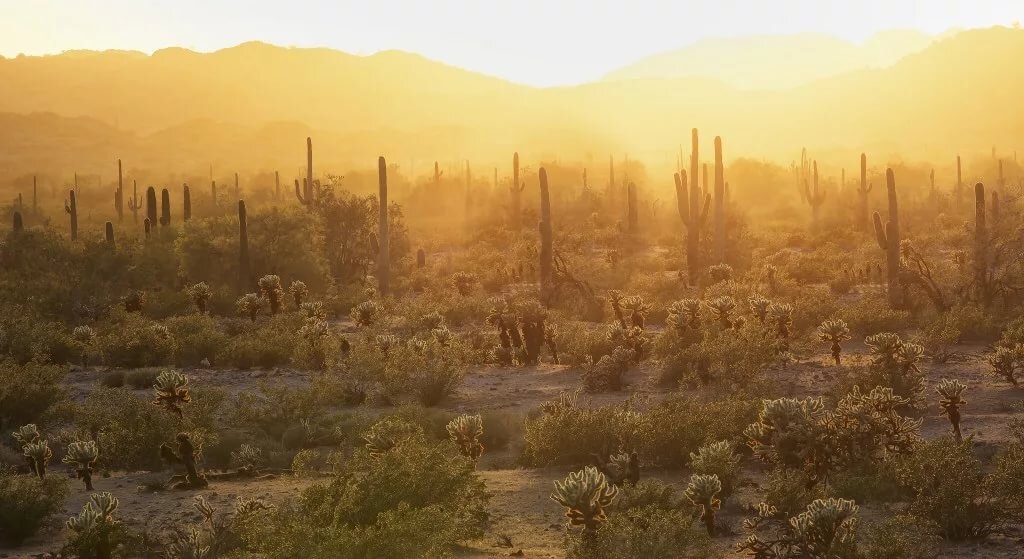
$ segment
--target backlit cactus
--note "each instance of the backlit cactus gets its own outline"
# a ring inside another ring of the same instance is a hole
[[[313,162],[312,141],[310,137],[306,138],[306,157],[307,161],[306,168],[306,177],[303,181],[302,191],[300,192],[298,180],[295,181],[295,194],[300,203],[308,208],[312,208],[314,203],[314,193],[313,189],[314,185],[313,176]]]
[[[358,326],[365,327],[373,325],[383,313],[383,307],[377,302],[373,300],[369,300],[361,303],[352,308],[350,315],[352,319]]]
[[[621,299],[620,305],[622,310],[628,312],[630,325],[635,328],[644,329],[646,316],[652,308],[651,304],[645,302],[641,296],[629,296]]]
[[[826,191],[819,188],[817,161],[813,161],[812,166],[812,173],[813,189],[805,181],[804,185],[805,193],[804,198],[811,208],[812,212],[812,226],[816,228],[819,220],[820,209],[826,198]]]
[[[195,305],[197,309],[201,314],[205,314],[208,310],[208,303],[212,295],[212,291],[208,284],[204,282],[199,282],[189,287],[187,291],[189,297]]]
[[[118,185],[115,192],[114,201],[115,209],[117,213],[119,222],[123,220],[124,200],[123,185],[122,162],[119,158],[118,161]]]
[[[542,303],[546,306],[551,306],[554,293],[553,246],[553,237],[550,202],[547,175],[545,168],[541,167],[539,171],[540,195],[540,206],[541,214],[539,226],[540,243],[539,256],[540,284],[540,296]]]
[[[446,428],[450,438],[458,447],[461,454],[474,460],[478,460],[483,452],[484,448],[479,439],[483,432],[483,423],[481,415],[468,415],[464,414],[457,417],[448,423]]]
[[[638,233],[639,229],[639,220],[637,187],[635,183],[629,182],[627,186],[627,230],[629,234],[634,235]]]
[[[699,160],[698,153],[698,132],[695,127],[692,131],[692,150],[690,160],[690,178],[692,185],[687,185],[687,174],[681,170],[675,177],[678,211],[687,231],[687,242],[686,246],[688,281],[692,286],[700,274],[700,232],[706,222],[711,204],[711,195],[705,192],[702,203],[701,190],[697,180]]]
[[[861,231],[869,232],[870,224],[868,197],[874,185],[867,183],[867,175],[866,154],[861,153],[860,158],[860,179],[857,191],[858,197],[858,203],[857,224]],[[959,169],[959,156],[958,158],[958,171]]]
[[[511,230],[517,230],[520,228],[522,219],[521,200],[521,195],[526,185],[520,182],[520,175],[519,155],[516,151],[513,156],[513,165],[512,183],[510,187],[510,198],[511,196],[509,223]],[[435,165],[435,175],[436,173],[436,163]]]
[[[239,228],[239,290],[244,291],[249,287],[251,280],[250,260],[248,242],[247,217],[246,206],[244,200],[239,200],[237,204]]]
[[[158,222],[158,212],[156,192],[155,187],[149,186],[146,191],[146,218],[149,222],[151,227],[155,227]]]
[[[163,228],[169,226],[171,222],[170,195],[168,189],[164,188],[161,192],[161,207],[160,224]]]
[[[176,371],[165,370],[157,376],[154,386],[154,399],[152,403],[167,410],[181,418],[183,414],[182,405],[191,402],[189,377]]]
[[[961,415],[961,408],[965,406],[967,402],[961,397],[967,386],[955,379],[943,379],[936,388],[936,392],[941,396],[940,405],[943,414],[947,416],[951,423],[955,439],[958,443],[962,442],[962,435],[960,427]]]
[[[724,181],[724,173],[722,149],[722,140],[717,135],[714,139],[714,197],[713,220],[714,254],[715,263],[724,263],[726,258],[727,239],[726,220],[726,185]]]
[[[696,453],[689,453],[690,467],[695,474],[715,475],[721,483],[721,494],[726,495],[731,494],[734,487],[741,458],[734,450],[732,444],[727,441],[718,441],[701,446]]]
[[[840,319],[831,319],[823,322],[818,329],[818,334],[819,340],[830,344],[830,351],[836,365],[841,365],[841,343],[851,338],[849,328],[846,322]]]
[[[887,295],[890,308],[899,308],[903,304],[899,278],[901,241],[899,219],[898,201],[893,170],[890,168],[886,170],[886,180],[888,196],[888,221],[883,225],[880,215],[876,211],[873,216],[874,229],[879,247],[886,253]]]
[[[851,500],[830,498],[814,500],[806,510],[790,520],[793,536],[799,549],[807,549],[805,557],[839,557],[848,556],[841,551],[855,548],[858,506]]]
[[[186,472],[185,482],[177,487],[184,488],[203,488],[209,485],[205,477],[199,474],[196,466],[197,450],[188,433],[182,432],[176,435],[175,440],[177,444],[176,450],[166,443],[162,443],[159,449],[159,454],[164,461],[170,464],[182,464]]]
[[[38,440],[25,444],[22,449],[24,455],[27,459],[33,472],[41,479],[45,478],[47,464],[52,457],[52,452],[48,445],[48,440]]]
[[[77,240],[78,234],[78,222],[77,199],[77,194],[75,190],[69,190],[69,197],[65,204],[65,208],[66,212],[69,216],[70,220],[71,240],[73,241]]]
[[[262,309],[265,300],[255,293],[248,293],[236,299],[236,309],[240,315],[250,318],[251,322],[255,322],[257,317]]]
[[[191,201],[190,188],[188,184],[183,184],[183,208],[182,219],[186,222],[191,220]]]
[[[66,453],[62,460],[63,463],[73,465],[77,475],[83,482],[87,491],[93,491],[92,478],[93,468],[99,456],[99,452],[96,441],[79,441],[73,442],[68,445]]]
[[[383,296],[388,295],[390,284],[390,235],[388,193],[387,166],[385,158],[382,156],[378,158],[378,181],[379,185],[378,200],[379,215],[378,222],[378,235],[377,276],[379,293]]]
[[[715,536],[715,513],[720,507],[721,502],[717,497],[723,487],[717,475],[693,474],[684,493],[688,500],[696,506],[701,507],[701,517],[710,536]]]
[[[133,198],[129,199],[128,206],[132,213],[134,222],[138,225],[138,213],[141,208],[141,202],[137,195],[137,181],[133,180],[133,192],[132,197]]]
[[[68,519],[65,524],[66,528],[75,535],[77,540],[83,542],[88,542],[90,548],[94,550],[96,559],[111,559],[113,550],[113,544],[110,537],[119,522],[113,517],[119,505],[119,500],[107,491],[92,495],[79,514]]]
[[[13,219],[12,228],[13,232],[18,233],[22,232],[24,229],[23,219],[20,211],[13,211]]]
[[[975,299],[983,305],[987,305],[991,300],[989,270],[989,249],[990,237],[987,226],[985,188],[980,182],[975,185],[975,220],[973,249],[974,283]]]
[[[300,280],[293,280],[289,287],[289,291],[295,303],[296,309],[301,309],[305,300],[308,295],[308,289],[305,283]]]
[[[668,309],[668,321],[670,325],[677,329],[682,330],[687,328],[696,329],[700,328],[701,310],[701,302],[696,299],[682,299],[671,304]]]
[[[551,499],[558,503],[566,509],[565,515],[571,526],[581,527],[588,534],[593,534],[606,519],[605,508],[612,504],[618,493],[618,489],[608,483],[605,475],[599,472],[597,468],[588,466],[582,470],[570,473],[566,479],[560,482],[555,481],[555,490],[551,495]]]
[[[768,313],[770,320],[773,324],[779,337],[787,340],[791,334],[793,307],[786,303],[771,303],[768,309]]]
[[[284,293],[279,276],[275,275],[265,275],[259,279],[258,286],[261,292],[263,298],[267,301],[272,315],[278,314],[282,308]]]
[[[733,313],[736,307],[736,302],[731,296],[721,296],[708,301],[707,306],[711,311],[713,316],[719,323],[723,329],[729,329],[733,327]]]
[[[771,302],[770,300],[758,294],[753,294],[748,299],[748,303],[752,314],[763,324],[767,321]]]

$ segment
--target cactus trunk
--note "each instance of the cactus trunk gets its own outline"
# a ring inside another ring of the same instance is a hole
[[[15,233],[19,233],[23,231],[24,228],[22,214],[18,211],[13,212],[13,224],[12,228]]]
[[[511,188],[510,221],[510,226],[512,230],[518,230],[521,224],[521,193],[523,189],[520,184],[519,169],[520,171],[518,151],[513,154],[513,176]]]
[[[248,288],[250,284],[250,263],[248,242],[247,221],[246,207],[244,200],[239,200],[237,206],[238,210],[239,230],[239,290],[244,293]]]
[[[723,159],[721,138],[716,136],[714,140],[714,170],[715,174],[714,183],[714,204],[713,215],[714,247],[714,256],[716,263],[725,263],[727,245],[725,215],[725,193]]]
[[[629,182],[627,188],[627,216],[628,232],[634,236],[638,231],[638,213],[637,188],[634,182]]]
[[[698,169],[699,150],[698,143],[698,132],[696,128],[691,130],[692,148],[690,159],[690,177],[695,182],[688,186],[686,172],[680,172],[676,179],[677,202],[681,219],[687,230],[686,248],[688,281],[691,285],[695,284],[700,272],[700,231],[706,220],[711,201],[709,194],[704,195],[703,211],[701,207],[701,193],[696,180]]]
[[[153,186],[147,187],[146,196],[146,217],[150,223],[151,228],[157,223],[157,205],[156,192]]]
[[[275,193],[274,197],[275,201],[280,201],[280,181],[279,172],[275,170]]]
[[[37,181],[37,177],[33,174],[33,202],[32,211],[34,215],[38,213],[38,209],[37,202],[38,204]]]
[[[114,232],[113,226],[112,222],[108,221],[105,224],[105,240],[109,247],[113,249],[115,247]]]
[[[70,217],[71,239],[73,241],[77,240],[78,234],[78,224],[77,201],[77,194],[75,190],[71,190],[69,193],[69,201],[65,208]]]
[[[988,278],[988,247],[989,239],[986,215],[986,204],[985,189],[983,183],[976,183],[975,188],[975,216],[976,220],[974,234],[974,271],[975,293],[977,301],[986,307],[989,301]]]
[[[170,225],[171,221],[170,198],[169,192],[166,188],[161,191],[161,209],[160,224],[162,227],[166,227]]]
[[[962,178],[961,157],[957,154],[956,162],[956,166],[957,178],[955,194],[956,201],[958,206],[962,203],[962,197],[963,193],[962,184]]]
[[[541,300],[544,305],[550,307],[554,293],[553,278],[553,237],[549,191],[546,170],[542,167],[539,171],[540,199],[540,209],[541,213],[539,227],[540,240],[541,244],[539,253],[540,289]],[[635,187],[631,190],[635,194]]]
[[[313,196],[313,178],[314,174],[313,169],[313,150],[311,137],[307,137],[306,146],[306,184],[304,194],[308,204],[311,205]]]
[[[416,258],[417,268],[421,269],[425,267],[425,252],[422,248],[417,250],[417,254]]]
[[[902,305],[902,300],[899,277],[900,269],[900,235],[898,203],[893,170],[889,167],[886,171],[886,182],[888,197],[889,220],[883,225],[880,215],[876,212],[873,217],[874,227],[879,247],[886,252],[887,296],[890,307],[899,309]]]
[[[387,295],[389,288],[390,272],[389,268],[390,260],[390,238],[388,196],[387,173],[386,159],[381,155],[378,160],[379,194],[379,218],[378,247],[379,253],[377,259],[378,288],[381,295]]]
[[[867,184],[866,169],[866,154],[862,153],[860,157],[860,184],[858,190],[859,209],[858,216],[858,226],[863,232],[868,232],[870,227],[868,196],[872,188]]]
[[[115,206],[118,216],[118,220],[119,222],[123,221],[123,185],[122,162],[119,158],[118,161],[118,187],[115,194]]]
[[[191,204],[190,189],[188,185],[184,183],[183,188],[183,221],[189,221],[191,218]]]

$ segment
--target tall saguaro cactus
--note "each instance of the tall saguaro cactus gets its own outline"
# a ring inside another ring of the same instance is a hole
[[[629,182],[627,186],[627,231],[631,234],[635,234],[638,232],[639,224],[637,190],[635,183]]]
[[[540,242],[539,259],[540,281],[540,296],[544,305],[549,307],[552,302],[553,290],[553,233],[548,183],[546,169],[541,167],[539,171],[540,201],[540,209],[541,213],[539,227]],[[635,186],[631,191],[635,194]]]
[[[37,181],[37,177],[33,174],[33,192],[32,211],[35,216],[38,212],[38,202]]]
[[[19,233],[23,231],[24,227],[22,215],[20,211],[14,211],[13,214],[13,218],[12,229],[14,233]]]
[[[310,205],[312,204],[313,188],[314,184],[313,179],[314,175],[313,166],[313,150],[311,137],[307,137],[306,142],[306,190],[304,194]]]
[[[974,268],[974,288],[977,301],[986,305],[989,299],[988,262],[988,247],[989,239],[986,215],[986,205],[985,188],[982,183],[976,183],[975,188],[975,216],[976,220],[974,234],[974,256],[973,260]]]
[[[155,187],[149,186],[146,192],[146,217],[149,221],[151,226],[155,226],[157,223],[157,201]]]
[[[280,201],[280,180],[279,171],[275,170],[274,174],[275,178],[275,192],[274,197],[275,201]]]
[[[888,203],[889,219],[884,225],[878,212],[873,213],[873,223],[879,247],[886,252],[887,280],[887,296],[890,307],[899,308],[902,304],[901,292],[899,283],[900,261],[900,246],[901,242],[899,221],[898,202],[893,170],[889,167],[886,171],[886,182],[888,197]]]
[[[860,159],[860,183],[857,191],[859,203],[859,209],[857,217],[857,222],[860,229],[866,232],[869,230],[869,223],[870,219],[869,214],[868,198],[873,186],[867,183],[866,166],[866,154],[861,152]]]
[[[161,193],[161,208],[160,225],[163,227],[170,226],[171,220],[170,197],[168,189],[164,188]]]
[[[510,227],[514,230],[519,230],[521,223],[521,194],[525,186],[520,183],[520,178],[519,174],[520,168],[518,151],[513,154],[513,168],[512,183],[510,187],[511,200],[510,209]]]
[[[138,225],[138,212],[141,208],[140,200],[137,195],[137,181],[133,179],[133,193],[132,197],[129,201],[128,206],[133,214],[133,221]]]
[[[820,208],[823,204],[826,197],[826,193],[824,189],[819,189],[818,171],[816,159],[812,164],[812,171],[813,189],[805,182],[804,186],[805,190],[805,198],[810,206],[812,211],[812,226],[816,227],[818,223],[820,212]]]
[[[695,183],[688,186],[686,171],[681,171],[675,178],[678,211],[681,219],[687,230],[687,264],[688,280],[691,285],[695,283],[700,271],[700,232],[706,222],[710,210],[711,202],[710,194],[705,193],[702,207],[700,187]],[[695,178],[698,166],[698,132],[695,127],[691,132],[692,140],[692,148],[690,164],[691,174]]]
[[[113,226],[112,222],[108,221],[105,224],[105,241],[109,247],[113,249],[115,247],[114,232]]]
[[[188,222],[191,218],[191,202],[190,189],[188,184],[183,184],[183,212],[182,216],[184,221]]]
[[[69,191],[69,200],[66,202],[65,207],[66,212],[70,217],[71,240],[73,241],[77,240],[78,234],[78,223],[77,200],[77,192],[73,189]]]
[[[246,206],[244,200],[239,200],[237,204],[239,225],[239,290],[244,293],[249,286],[251,277],[248,241]]]
[[[715,174],[714,187],[713,229],[714,239],[714,258],[717,263],[724,263],[727,243],[726,232],[726,217],[724,172],[722,146],[721,138],[716,136],[714,140],[714,170]]]
[[[123,185],[122,162],[119,158],[118,161],[118,186],[115,195],[115,207],[118,217],[119,222],[123,220],[123,210],[124,206],[123,199]]]
[[[379,208],[378,253],[377,261],[378,289],[381,295],[385,295],[389,292],[390,274],[390,231],[389,227],[387,169],[385,157],[381,156],[378,159],[379,193]]]
[[[962,200],[963,191],[962,184],[962,177],[961,158],[958,153],[956,160],[956,170],[957,174],[955,196],[956,201],[958,205],[961,204]]]

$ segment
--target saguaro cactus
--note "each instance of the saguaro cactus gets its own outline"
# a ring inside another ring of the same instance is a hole
[[[13,225],[12,230],[16,233],[22,232],[24,228],[22,214],[18,211],[13,212]]]
[[[627,229],[630,234],[636,234],[638,231],[638,212],[637,189],[635,183],[631,182],[627,184]]]
[[[513,154],[513,175],[512,184],[510,188],[511,197],[510,212],[510,227],[514,230],[518,230],[521,224],[521,194],[525,186],[520,183],[519,173],[520,169],[518,151]]]
[[[247,223],[246,206],[244,200],[239,200],[237,205],[238,209],[239,231],[239,288],[243,292],[248,288],[251,276],[250,269],[249,249],[248,244]]]
[[[701,206],[701,193],[696,181],[698,149],[698,132],[696,128],[691,131],[692,139],[692,149],[690,163],[690,170],[695,182],[688,189],[686,172],[682,171],[675,176],[678,212],[687,230],[687,260],[688,280],[691,284],[695,283],[700,271],[699,242],[700,232],[707,218],[710,209],[711,197],[706,193],[704,197],[703,210]]]
[[[726,246],[725,191],[722,146],[721,138],[716,136],[714,140],[715,173],[713,226],[714,236],[714,258],[716,263],[725,263]]]
[[[114,248],[115,244],[114,235],[114,231],[112,222],[108,221],[105,224],[105,239],[106,243],[111,247],[109,248]]]
[[[386,159],[381,155],[378,160],[379,194],[379,218],[377,272],[378,278],[378,290],[381,295],[386,295],[389,290],[390,273],[389,269],[390,259],[390,227],[389,229],[387,172]]]
[[[989,302],[988,259],[988,249],[989,237],[987,223],[985,189],[983,183],[976,183],[975,188],[975,213],[976,220],[974,234],[974,288],[977,301],[985,305]]]
[[[150,236],[152,227],[152,223],[148,217],[144,219],[144,235],[147,240]]]
[[[275,193],[274,197],[275,201],[280,201],[280,180],[279,173],[276,169],[274,174],[275,178]]]
[[[69,193],[69,200],[66,202],[65,207],[66,212],[70,217],[71,239],[73,241],[77,240],[78,232],[77,194],[75,190],[71,190]]]
[[[957,180],[955,190],[955,197],[958,205],[962,202],[962,176],[961,159],[960,155],[957,155],[956,162],[957,176]]]
[[[168,189],[164,188],[161,193],[161,207],[160,226],[166,227],[170,225],[171,221],[170,198]]]
[[[37,181],[37,177],[33,174],[33,198],[32,211],[34,215],[38,213],[38,202]]]
[[[189,221],[191,218],[191,204],[190,189],[188,184],[183,184],[183,221]]]
[[[211,179],[211,192],[212,204],[214,208],[219,207],[218,195],[216,181]]]
[[[129,201],[128,205],[133,214],[133,219],[136,224],[138,223],[138,212],[141,208],[140,200],[138,199],[137,192],[137,181],[133,179],[133,193],[132,197]]]
[[[314,182],[313,175],[314,177],[313,166],[313,150],[311,137],[307,137],[306,142],[306,158],[307,162],[306,169],[306,185],[307,190],[305,191],[306,197],[310,204],[312,203],[312,199]]]
[[[812,169],[813,191],[805,181],[804,185],[805,191],[805,198],[810,206],[812,211],[812,226],[816,227],[818,222],[820,209],[826,197],[826,193],[823,189],[819,189],[818,172],[816,160],[812,162]]]
[[[147,188],[146,195],[146,217],[149,221],[152,228],[157,224],[157,201],[155,188],[151,186]]]
[[[115,192],[115,198],[114,202],[119,221],[123,221],[123,185],[122,162],[119,158],[118,161],[118,186]]]
[[[873,186],[867,183],[866,170],[866,155],[861,152],[860,159],[860,183],[857,191],[859,203],[859,209],[857,217],[857,222],[860,229],[866,232],[869,230],[869,223],[870,219],[869,214],[868,198]]]
[[[240,198],[240,190],[239,177],[237,171],[234,175],[234,185],[233,192],[235,198]]]
[[[539,225],[540,242],[539,259],[540,281],[540,293],[541,299],[545,306],[550,306],[553,293],[553,238],[549,192],[546,169],[542,167],[539,171],[540,201],[541,218]]]
[[[880,248],[886,252],[887,280],[887,296],[890,307],[897,308],[901,306],[902,300],[899,282],[900,262],[900,248],[901,240],[900,236],[898,202],[893,171],[890,167],[886,172],[886,182],[888,197],[889,218],[884,227],[880,215],[876,211],[873,216],[873,222],[877,240]]]

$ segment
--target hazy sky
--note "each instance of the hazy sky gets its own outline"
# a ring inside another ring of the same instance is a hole
[[[271,1],[255,0],[0,0],[0,56],[55,53],[71,49],[130,49],[148,52],[173,45],[207,52],[254,39],[286,46],[325,46],[363,55],[390,48],[410,51],[454,65],[533,85],[571,84],[591,80],[646,55],[681,47],[702,38],[758,34],[777,34],[812,31],[828,33],[857,42],[880,30],[912,28],[935,33],[958,27],[982,27],[1024,20],[1024,0],[716,0],[706,1],[684,0],[437,0],[425,1],[373,0]]]

